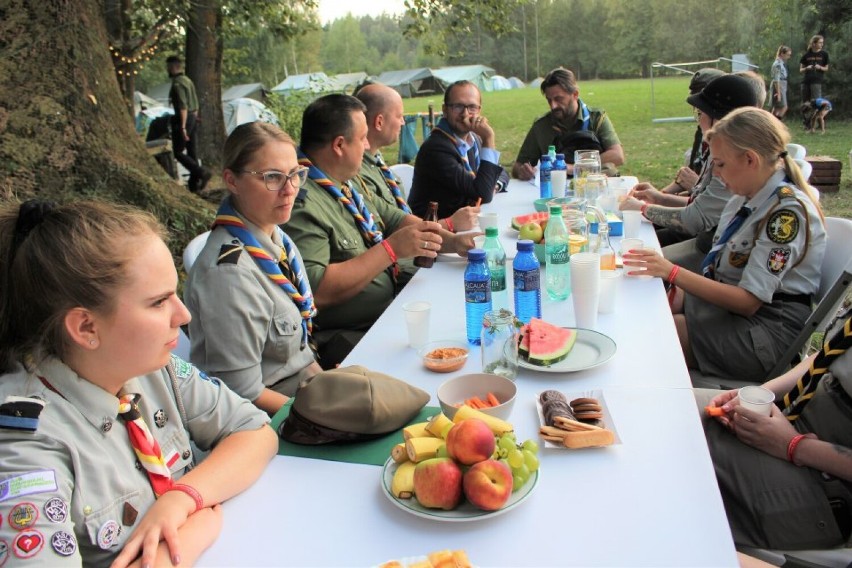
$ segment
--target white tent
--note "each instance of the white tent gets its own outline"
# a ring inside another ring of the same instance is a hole
[[[491,90],[496,91],[508,90],[513,88],[511,84],[508,79],[503,76],[499,75],[495,75],[490,78],[491,84]]]
[[[262,83],[250,83],[231,86],[222,93],[222,101],[229,101],[238,98],[251,98],[262,102],[269,91],[266,88]]]
[[[237,98],[223,103],[223,112],[226,131],[228,135],[238,126],[245,123],[260,121],[278,125],[279,123],[277,116],[263,104],[253,99],[247,98]]]
[[[322,72],[311,73],[295,75],[290,75],[272,89],[273,92],[286,94],[293,91],[308,91],[316,93],[338,91],[342,88],[331,78]]]
[[[526,85],[522,80],[515,76],[513,76],[508,78],[509,83],[511,84],[512,88],[524,88],[527,86]]]

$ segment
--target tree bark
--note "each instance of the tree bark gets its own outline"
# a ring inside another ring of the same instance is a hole
[[[109,52],[105,21],[97,0],[3,0],[0,4],[0,200],[38,198],[67,201],[89,198],[98,198],[133,204],[154,213],[172,231],[172,252],[178,257],[187,240],[208,228],[212,215],[211,206],[171,179],[148,153],[126,110]]]

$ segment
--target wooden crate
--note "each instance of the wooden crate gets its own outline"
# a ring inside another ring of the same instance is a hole
[[[812,167],[812,172],[808,182],[821,192],[826,193],[834,193],[838,191],[841,177],[842,161],[826,156],[806,156],[805,159]]]

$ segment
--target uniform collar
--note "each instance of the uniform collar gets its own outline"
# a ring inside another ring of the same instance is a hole
[[[783,183],[786,175],[784,171],[779,169],[770,177],[762,188],[751,199],[746,201],[745,204],[753,211],[762,206],[767,200],[771,199],[774,194],[776,189]]]
[[[230,201],[231,207],[238,217],[242,220],[246,227],[262,247],[268,251],[275,259],[279,258],[283,247],[280,227],[276,227],[276,231],[272,237],[266,234],[255,224],[249,220],[237,210],[232,201]],[[232,199],[229,195],[226,199]]]
[[[363,155],[363,161],[369,165],[378,166],[380,153],[372,154],[365,151]]]

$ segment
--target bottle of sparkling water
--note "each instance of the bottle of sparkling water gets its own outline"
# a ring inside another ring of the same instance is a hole
[[[509,309],[507,294],[508,296],[506,277],[506,254],[499,239],[497,227],[488,227],[485,231],[486,236],[483,249],[486,253],[486,257],[491,279],[491,291],[492,305],[494,310]]]
[[[516,317],[524,323],[528,323],[532,317],[541,318],[540,265],[534,253],[534,243],[530,240],[518,240],[517,245],[517,253],[513,263],[514,301]]]
[[[551,190],[553,198],[560,197],[564,197],[566,192],[567,178],[567,165],[564,158],[564,154],[556,154],[556,157],[551,175]]]
[[[545,277],[545,287],[548,297],[552,300],[566,300],[570,294],[570,266],[569,233],[562,217],[562,209],[559,205],[550,207],[550,214],[545,233],[546,268]]]
[[[540,177],[539,183],[540,191],[540,198],[548,198],[552,197],[552,184],[551,177],[553,164],[552,163],[549,156],[545,154],[541,156],[539,173]]]
[[[486,260],[486,254],[484,250],[475,248],[468,251],[468,263],[464,275],[466,322],[467,339],[470,344],[480,345],[482,327],[484,314],[492,309],[490,282],[491,277]]]

